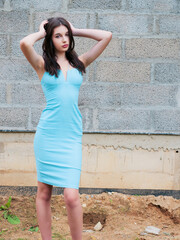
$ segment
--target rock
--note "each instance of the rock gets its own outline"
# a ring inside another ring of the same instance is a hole
[[[96,231],[100,231],[102,229],[103,225],[102,226],[101,222],[99,222],[95,225],[94,230]]]
[[[108,192],[109,195],[112,195],[112,192]]]
[[[147,228],[146,226],[145,232],[156,235],[159,235],[160,229],[153,226],[148,226]]]
[[[83,232],[87,232],[92,233],[95,231],[91,230],[83,230]]]
[[[82,203],[82,207],[86,207],[87,206],[85,202],[83,205]]]
[[[86,199],[90,199],[89,198],[88,194],[86,197],[85,195]]]
[[[92,198],[95,196],[91,195]]]

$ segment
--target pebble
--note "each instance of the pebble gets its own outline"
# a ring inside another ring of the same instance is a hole
[[[86,196],[86,199],[89,199],[89,196]]]
[[[87,206],[85,202],[83,205],[82,203],[82,207],[86,207]]]
[[[153,226],[147,226],[145,230],[145,232],[157,235],[159,235],[160,229]]]
[[[95,225],[94,230],[96,231],[100,231],[102,229],[103,225],[102,226],[101,222],[99,222]]]

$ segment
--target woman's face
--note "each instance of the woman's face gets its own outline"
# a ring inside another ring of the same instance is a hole
[[[55,48],[57,52],[64,52],[68,50],[70,41],[69,39],[69,35],[67,27],[63,26],[65,25],[61,25],[59,26],[55,28],[54,28],[52,36],[52,40]]]

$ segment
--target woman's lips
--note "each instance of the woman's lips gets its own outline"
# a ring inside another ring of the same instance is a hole
[[[66,48],[68,47],[68,44],[66,44],[61,47]]]

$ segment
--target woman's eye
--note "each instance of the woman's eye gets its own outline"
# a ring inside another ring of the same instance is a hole
[[[57,35],[56,38],[59,38],[61,36]]]

